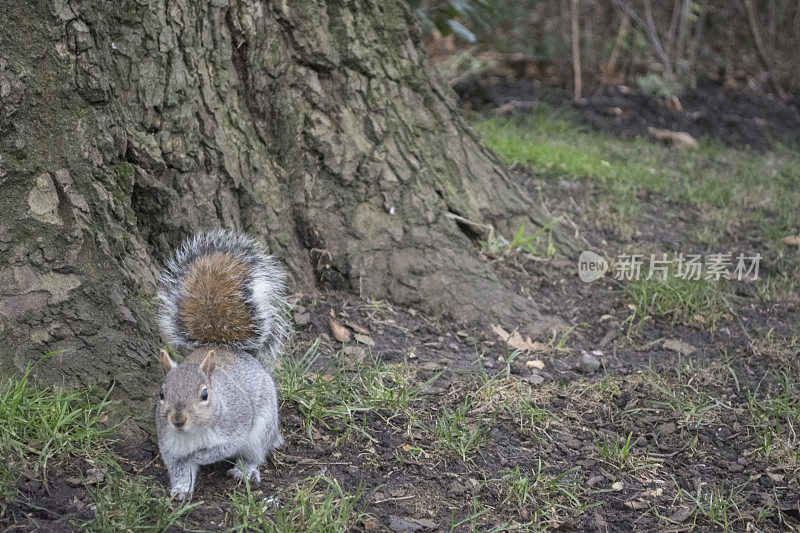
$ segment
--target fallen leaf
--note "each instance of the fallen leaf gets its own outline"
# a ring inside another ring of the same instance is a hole
[[[625,506],[634,510],[640,510],[649,507],[649,503],[643,500],[631,500],[624,503]]]
[[[666,349],[677,352],[683,355],[688,356],[695,352],[696,348],[690,344],[684,341],[677,339],[667,339],[663,341],[662,346]]]
[[[595,475],[588,479],[587,483],[585,484],[589,487],[593,486],[604,479],[603,476],[597,475]]]
[[[352,322],[348,321],[344,323],[357,333],[362,333],[360,334],[369,335],[369,331],[362,327]]]
[[[368,346],[371,347],[375,345],[374,341],[370,336],[362,334],[355,334],[354,337],[355,340],[360,343]]]
[[[347,355],[351,357],[356,357],[359,361],[363,360],[363,359],[366,354],[366,352],[363,347],[350,345],[344,347],[343,352]]]
[[[104,470],[97,468],[90,468],[86,473],[84,483],[87,485],[94,485],[100,483],[104,478]]]
[[[349,330],[333,319],[329,319],[329,324],[330,328],[335,339],[340,342],[349,342],[351,338]]]
[[[655,138],[662,141],[679,146],[694,149],[699,146],[697,141],[688,132],[681,132],[649,127],[648,128],[648,132]]]
[[[776,473],[767,471],[766,474],[770,479],[776,482],[780,482],[783,481],[785,476],[781,474]]]
[[[501,326],[492,324],[491,327],[492,331],[504,342],[513,349],[527,352],[536,351],[544,351],[548,348],[544,344],[538,341],[533,341],[528,337],[523,337],[517,330],[510,334],[503,328]]]
[[[668,98],[666,103],[668,108],[675,111],[679,112],[683,111],[682,105],[677,96],[673,95]]]

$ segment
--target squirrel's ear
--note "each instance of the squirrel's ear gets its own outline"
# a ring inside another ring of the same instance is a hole
[[[167,351],[161,348],[160,353],[160,358],[159,356],[161,366],[164,373],[165,374],[177,366],[175,362],[171,360]]]
[[[206,356],[200,366],[206,375],[210,378],[213,371],[215,367],[215,353],[213,350],[209,350]]]

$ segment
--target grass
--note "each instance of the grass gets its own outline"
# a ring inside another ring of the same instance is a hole
[[[364,418],[369,412],[388,418],[405,414],[410,418],[413,414],[412,406],[421,396],[419,389],[409,384],[408,366],[387,364],[371,354],[365,354],[363,358],[347,356],[344,351],[336,352],[328,361],[323,361],[318,351],[319,345],[318,339],[302,357],[286,358],[276,370],[276,377],[280,387],[282,399],[297,405],[302,413],[307,436],[311,439],[315,425],[331,429],[337,429],[349,432],[354,430],[371,439],[364,427]]]
[[[727,230],[734,234],[745,224],[758,230],[766,247],[765,255],[781,263],[781,271],[791,273],[789,284],[800,281],[798,257],[786,258],[786,247],[781,239],[800,232],[800,212],[796,208],[796,176],[800,174],[800,153],[779,147],[774,152],[765,154],[737,148],[729,148],[708,139],[701,139],[699,150],[691,151],[668,147],[645,138],[623,140],[578,126],[568,118],[543,106],[523,120],[487,119],[476,124],[484,142],[510,164],[522,164],[555,183],[565,180],[581,180],[594,189],[592,208],[609,216],[607,222],[629,239],[636,233],[638,224],[645,222],[640,191],[657,192],[665,201],[682,203],[694,210],[694,221],[691,225],[692,237],[709,246],[731,246],[723,241]],[[674,204],[663,208],[674,210]]]
[[[800,452],[798,448],[797,428],[800,424],[800,389],[793,378],[785,372],[768,375],[765,379],[773,382],[770,388],[762,381],[757,389],[753,391],[747,390],[748,411],[752,420],[752,427],[758,450],[774,464],[792,470],[800,471]]]
[[[589,491],[582,485],[578,466],[554,475],[544,473],[541,458],[535,468],[529,472],[524,471],[518,467],[506,473],[495,482],[499,496],[504,504],[525,511],[526,518],[530,518],[531,525],[536,524],[540,527],[545,524],[553,526],[563,521],[561,514],[566,511],[573,515],[582,512],[588,508],[585,499]],[[603,504],[601,502],[595,502],[592,506]]]
[[[4,514],[11,503],[20,497],[18,486],[23,470],[29,478],[33,474],[47,481],[48,466],[54,462],[65,462],[78,457],[85,458],[95,457],[104,453],[104,444],[110,430],[103,427],[104,411],[108,405],[107,397],[99,402],[93,402],[87,392],[69,392],[59,389],[50,389],[37,386],[30,381],[31,367],[30,365],[22,376],[9,378],[0,384],[0,453],[4,459],[0,464],[0,515]],[[53,356],[56,352],[45,355],[42,359]]]
[[[531,234],[526,235],[525,226],[519,226],[510,241],[501,235],[492,235],[489,240],[480,242],[481,251],[488,256],[493,257],[506,256],[513,253],[519,253],[537,257],[553,257],[556,252],[552,237],[552,227],[561,221],[557,218],[538,229]]]
[[[706,367],[697,369],[688,364],[685,369],[677,372],[674,376],[666,376],[652,369],[643,373],[644,383],[648,386],[649,391],[647,403],[660,411],[677,413],[681,415],[683,423],[696,428],[703,424],[708,424],[715,420],[720,410],[728,408],[728,406],[718,399],[710,390],[709,381],[716,378],[714,373],[719,369]]]
[[[761,522],[777,513],[773,503],[757,510],[757,515],[750,509],[751,505],[747,501],[746,484],[736,487],[726,488],[724,482],[717,485],[700,483],[695,491],[688,491],[679,486],[673,478],[677,491],[675,500],[688,504],[691,529],[704,525],[710,525],[722,531],[741,531],[745,529],[750,530],[752,524]],[[748,522],[746,529],[744,522]]]
[[[642,279],[623,283],[624,290],[633,303],[635,317],[642,321],[649,317],[660,317],[669,319],[673,325],[679,322],[705,325],[714,328],[725,310],[725,297],[721,283],[703,279],[695,280],[686,280],[669,275],[664,279]]]
[[[266,496],[260,491],[253,490],[247,482],[244,489],[229,493],[230,504],[226,517],[226,523],[230,531],[244,532],[255,531],[287,532],[302,531],[313,533],[344,532],[363,528],[369,517],[363,510],[365,504],[360,490],[353,494],[344,490],[336,479],[324,474],[299,481],[292,486],[281,490],[276,496]]]
[[[621,471],[635,472],[639,470],[656,468],[660,462],[652,460],[646,456],[632,453],[636,442],[632,438],[632,433],[629,433],[625,439],[616,438],[611,440],[605,439],[596,443],[596,449],[598,453],[607,463]]]
[[[474,410],[475,404],[468,399],[451,410],[447,406],[440,409],[435,419],[432,432],[437,440],[438,447],[443,450],[454,454],[459,457],[465,462],[471,459],[487,441],[493,422],[486,423],[482,421],[480,416],[470,416],[470,412]]]
[[[29,383],[31,368],[29,367],[20,378],[10,378],[0,386],[0,450],[4,456],[33,457],[33,468],[46,473],[48,462],[57,456],[61,459],[94,454],[110,431],[100,426],[104,415],[103,411],[109,403],[105,399],[95,404],[86,392],[70,392],[41,388]]]
[[[174,503],[154,479],[148,476],[132,475],[124,471],[115,460],[107,458],[99,464],[105,473],[104,480],[90,491],[93,502],[94,516],[92,520],[81,523],[79,528],[83,531],[102,532],[125,531],[165,531],[187,516],[199,503]]]

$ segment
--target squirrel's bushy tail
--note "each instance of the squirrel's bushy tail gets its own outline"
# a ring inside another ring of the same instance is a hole
[[[170,344],[191,348],[212,344],[222,345],[252,353],[264,364],[272,362],[279,356],[288,333],[288,325],[284,315],[285,290],[283,273],[275,259],[250,237],[227,230],[217,230],[187,238],[167,263],[161,277],[159,323]]]

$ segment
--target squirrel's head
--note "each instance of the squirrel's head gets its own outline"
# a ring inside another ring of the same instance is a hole
[[[200,364],[189,361],[177,364],[170,358],[168,353],[163,348],[160,352],[160,363],[165,376],[159,395],[159,416],[164,417],[168,425],[178,432],[190,432],[194,429],[203,427],[212,421],[214,398],[212,387],[212,378],[215,366],[215,354],[214,350],[209,350]]]

